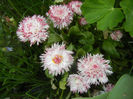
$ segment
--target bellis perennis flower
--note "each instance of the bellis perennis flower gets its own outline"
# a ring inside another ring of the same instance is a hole
[[[88,92],[86,91],[90,88],[89,84],[86,83],[87,79],[86,78],[76,74],[71,74],[73,75],[69,75],[68,82],[68,86],[70,86],[70,89],[73,93],[77,92],[81,93]]]
[[[30,45],[32,45],[36,43],[37,41],[37,45],[43,41],[44,41],[46,40],[48,36],[48,32],[47,31],[49,27],[47,23],[46,24],[46,20],[43,16],[39,16],[35,15],[31,17],[25,17],[20,23],[17,31],[17,35],[22,42],[30,41]]]
[[[77,0],[78,1],[72,1],[68,3],[68,7],[75,13],[79,15],[81,15],[82,14],[81,9],[82,2]]]
[[[56,27],[60,29],[67,27],[72,21],[73,19],[73,12],[65,5],[53,5],[51,6],[50,7],[50,8],[47,14],[48,17],[49,15],[49,17],[52,21],[54,25],[54,27]]]
[[[51,48],[47,48],[45,52],[45,53],[40,56],[42,64],[44,64],[41,66],[45,69],[43,70],[48,69],[50,74],[55,75],[61,74],[61,73],[63,74],[66,70],[66,72],[70,70],[69,69],[71,66],[73,62],[73,58],[71,54],[74,52],[70,51],[69,51],[65,49],[65,45],[64,44],[60,45],[57,43],[58,44],[53,44]]]
[[[112,90],[113,87],[114,89],[114,85],[110,83],[105,86],[103,86],[103,88],[105,92],[108,92]]]
[[[80,18],[79,23],[81,25],[86,25],[87,23],[88,22],[84,19],[86,18]]]
[[[87,77],[87,83],[94,84],[99,84],[99,82],[102,83],[106,83],[108,80],[107,75],[108,75],[112,74],[111,67],[109,64],[110,61],[109,60],[105,60],[103,57],[103,55],[98,54],[94,55],[88,54],[87,56],[82,58],[77,61],[79,61],[78,64],[78,69],[80,72],[80,73],[83,77]]]
[[[116,30],[118,31],[113,31],[115,32],[111,33],[111,35],[110,35],[112,39],[116,41],[120,41],[120,39],[121,39],[123,35],[121,31],[120,30]]]

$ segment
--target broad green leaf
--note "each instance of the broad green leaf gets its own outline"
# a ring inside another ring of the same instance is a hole
[[[123,17],[124,18],[122,13],[120,9],[118,8],[112,8],[112,10],[103,17],[105,18],[103,18],[97,22],[97,26],[99,30],[105,30],[109,28],[109,29],[113,29],[113,27],[117,26],[118,23],[122,21]]]
[[[104,40],[102,47],[105,52],[112,56],[119,57],[119,54],[116,49],[116,45],[114,41],[110,40]]]
[[[115,0],[85,0],[85,1],[82,6],[81,9],[82,9],[82,13],[87,21],[89,23],[93,23],[98,21],[98,25],[97,25],[99,30],[107,30],[108,28],[111,29],[118,25],[118,23],[122,21],[123,17],[124,18],[122,13],[120,9],[116,8],[114,8],[114,6]]]
[[[85,0],[85,1],[82,6],[81,8],[82,12],[82,13],[85,17],[88,22],[89,23],[93,23],[97,21],[102,18],[105,14],[107,14],[110,9],[112,9],[112,8],[114,4],[114,1],[116,0]]]
[[[72,98],[75,99],[107,99],[107,97],[109,93],[105,93],[94,97],[84,97]],[[114,99],[115,99],[115,98],[114,97]]]
[[[124,27],[127,32],[130,32],[130,34],[133,38],[133,1],[131,0],[122,0],[120,4],[120,5],[122,8],[124,12],[126,19],[125,24],[124,22]]]
[[[118,81],[115,86],[109,94],[107,99],[133,99],[133,76],[131,76],[127,74],[126,74],[122,76]]]

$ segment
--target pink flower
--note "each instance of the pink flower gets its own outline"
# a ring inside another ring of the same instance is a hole
[[[86,78],[76,74],[71,74],[73,75],[69,75],[68,82],[68,86],[70,86],[70,90],[74,93],[79,92],[77,93],[81,93],[88,92],[86,91],[90,88],[89,84],[86,83],[87,79],[86,81]]]
[[[68,25],[72,22],[73,18],[73,12],[65,5],[54,5],[50,6],[50,8],[47,14],[52,21],[54,25],[54,27],[56,27],[60,29],[67,27],[68,27]]]
[[[80,18],[79,23],[81,25],[86,25],[87,23],[88,22],[84,19],[86,18]]]
[[[120,39],[121,39],[123,35],[121,31],[119,30],[115,31],[114,32],[110,34],[111,38],[116,41],[120,41]]]
[[[103,55],[98,54],[94,55],[88,54],[87,56],[82,58],[77,61],[79,61],[78,64],[78,69],[80,73],[83,77],[87,77],[87,83],[92,84],[99,84],[99,82],[102,83],[106,83],[108,80],[107,75],[108,75],[112,74],[111,67],[109,64],[110,61],[109,60],[105,60],[103,57]]]
[[[62,73],[63,74],[66,70],[66,72],[70,70],[69,69],[73,63],[73,58],[71,54],[73,54],[73,52],[65,49],[65,45],[64,44],[60,45],[58,43],[56,44],[57,43],[53,44],[51,48],[47,48],[45,52],[45,53],[40,56],[41,60],[41,62],[43,65],[41,66],[45,69],[43,70],[48,69],[50,74],[54,75],[58,76],[57,75]]]
[[[110,83],[105,86],[103,86],[103,88],[105,92],[108,92],[112,90],[113,87],[114,89],[114,85]]]
[[[68,7],[75,13],[79,15],[81,15],[82,14],[81,9],[82,2],[77,0],[76,1],[72,1],[68,3]]]
[[[30,41],[30,46],[36,43],[37,41],[37,45],[43,41],[45,41],[48,37],[48,32],[47,32],[49,27],[47,23],[46,24],[46,20],[43,16],[35,15],[31,17],[25,17],[20,23],[18,29],[16,33],[17,33],[17,35],[22,42]]]

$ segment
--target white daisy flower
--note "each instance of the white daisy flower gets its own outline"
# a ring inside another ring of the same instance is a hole
[[[66,70],[66,72],[70,70],[69,69],[71,66],[73,62],[73,58],[71,54],[73,54],[73,52],[71,51],[69,51],[65,49],[65,45],[64,44],[60,45],[58,43],[56,44],[57,43],[53,44],[51,48],[47,48],[45,52],[45,53],[40,56],[42,64],[44,64],[41,66],[45,69],[43,70],[48,69],[50,74],[57,76],[57,75],[62,73],[63,74]]]
[[[17,35],[22,42],[30,41],[30,46],[36,43],[36,41],[38,46],[40,42],[41,44],[41,42],[46,40],[48,36],[48,32],[47,31],[49,27],[47,23],[46,24],[46,20],[43,16],[35,15],[31,17],[25,17],[20,23],[18,29],[16,33],[17,33]]]
[[[73,18],[73,12],[65,5],[53,5],[51,6],[50,7],[50,8],[47,14],[48,17],[49,15],[49,19],[50,18],[54,25],[54,27],[56,27],[60,29],[67,27],[68,27],[68,25],[72,22]]]
[[[83,14],[82,13],[81,9],[82,3],[81,1],[75,0],[77,1],[72,1],[68,3],[68,7],[75,13],[79,15]]]
[[[86,81],[88,80],[86,78],[76,74],[71,74],[73,75],[69,75],[68,82],[68,86],[70,86],[70,90],[74,93],[78,92],[79,93],[83,93],[87,92],[87,91],[90,87],[88,83]]]
[[[112,74],[111,67],[109,64],[110,62],[109,60],[105,60],[103,57],[103,55],[98,54],[94,55],[88,54],[87,56],[82,58],[77,61],[79,61],[78,64],[78,69],[81,75],[87,77],[87,83],[94,84],[99,84],[99,82],[102,83],[106,83],[108,80],[107,74],[108,75]]]

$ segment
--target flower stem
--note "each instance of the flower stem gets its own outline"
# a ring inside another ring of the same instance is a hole
[[[64,90],[63,89],[60,97],[60,99],[63,99]]]
[[[71,93],[70,91],[65,99],[70,99]]]
[[[129,74],[131,74],[133,69],[133,64],[130,70]]]

